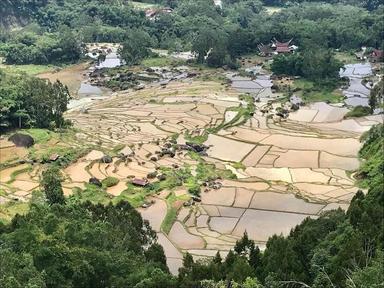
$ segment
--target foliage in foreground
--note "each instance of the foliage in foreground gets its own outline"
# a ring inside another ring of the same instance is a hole
[[[94,205],[88,202],[80,204],[75,203],[64,205],[54,204],[50,206],[43,204],[36,204],[32,205],[29,213],[24,216],[17,215],[8,226],[0,226],[0,287],[14,288],[19,287],[160,287],[175,287],[173,278],[168,274],[163,250],[161,246],[155,243],[156,235],[133,207],[126,202],[121,202],[116,205]]]

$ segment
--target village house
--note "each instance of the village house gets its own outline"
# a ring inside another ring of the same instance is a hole
[[[375,63],[379,62],[383,62],[384,58],[384,52],[383,50],[375,49],[374,49],[370,55],[370,61]]]
[[[135,178],[130,182],[133,184],[133,185],[143,187],[147,186],[149,183],[148,179],[144,178],[143,179]]]
[[[290,45],[292,40],[292,39],[287,42],[281,42],[274,39],[272,42],[271,47],[274,49],[275,53],[276,54],[280,54],[291,53],[296,49]]]
[[[152,8],[145,11],[145,16],[151,20],[155,20],[159,15],[164,14],[169,14],[173,12],[173,9],[169,7],[164,7],[166,8]]]
[[[281,42],[277,40],[274,38],[271,42],[270,44],[266,45],[262,43],[257,46],[259,51],[260,56],[268,57],[273,55],[282,54],[292,53],[299,48],[295,45],[291,45],[292,39],[286,42]]]

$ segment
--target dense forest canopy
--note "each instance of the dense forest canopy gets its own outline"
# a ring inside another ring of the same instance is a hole
[[[269,43],[275,37],[282,41],[293,39],[295,44],[301,47],[309,40],[325,48],[350,49],[359,49],[362,45],[378,48],[383,47],[383,15],[384,7],[376,5],[370,12],[360,1],[324,1],[329,3],[311,3],[314,1],[297,1],[301,6],[293,5],[296,1],[291,1],[278,13],[269,13],[262,4],[274,4],[256,0],[224,1],[221,8],[206,0],[152,1],[157,4],[169,5],[174,8],[172,13],[160,14],[153,19],[146,17],[144,10],[137,9],[130,1],[77,1],[71,0],[49,1],[1,1],[1,7],[3,30],[0,29],[0,53],[4,55],[7,62],[20,64],[41,62],[45,63],[58,63],[75,61],[79,59],[81,52],[78,42],[122,42],[129,39],[134,31],[138,30],[151,36],[150,46],[174,50],[193,50],[198,52],[200,62],[208,53],[206,45],[212,48],[211,66],[218,66],[232,62],[236,57],[245,53],[258,52],[257,45],[261,43]],[[31,24],[14,32],[5,28],[8,20],[12,20],[16,16]],[[71,33],[65,32],[65,27],[69,27]],[[208,37],[210,42],[205,41]]]
[[[28,127],[47,128],[61,128],[68,124],[63,118],[63,114],[67,109],[67,105],[69,101],[70,97],[67,87],[60,82],[51,83],[48,81],[24,75],[14,75],[5,73],[0,70],[0,126],[0,131],[6,130],[12,128],[24,128]]]

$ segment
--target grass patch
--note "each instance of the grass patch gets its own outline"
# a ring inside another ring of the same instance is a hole
[[[13,217],[17,214],[22,215],[26,214],[29,210],[29,203],[22,202],[16,201],[10,201],[5,204],[1,205],[0,206],[0,219],[5,223],[9,223]]]
[[[1,188],[0,189],[0,196],[6,196],[7,194],[5,190]]]
[[[243,163],[239,162],[235,162],[237,163],[233,163],[232,166],[233,168],[238,169],[245,170],[246,168],[246,167]]]
[[[348,52],[335,52],[335,58],[345,64],[348,64],[359,63],[359,61],[356,57],[354,53],[350,51],[351,52],[346,51]]]
[[[187,132],[185,132],[184,137],[186,141],[198,144],[201,144],[205,142],[208,138],[208,134],[209,133],[205,132],[201,135],[195,136],[193,136]]]
[[[11,173],[10,178],[9,182],[8,180],[7,183],[8,184],[10,184],[15,181],[17,175],[18,175],[28,172],[32,171],[32,166],[29,166],[22,169],[18,170],[17,170]]]
[[[52,137],[57,136],[56,133],[53,132],[46,129],[30,128],[32,129],[24,129],[20,131],[24,132],[34,138],[35,142],[35,144],[40,144],[48,142]]]
[[[350,118],[358,117],[362,117],[367,116],[371,114],[371,110],[370,107],[360,105],[355,107],[344,116],[345,119]]]
[[[58,68],[57,67],[50,65],[36,65],[32,64],[24,65],[7,65],[3,64],[5,65],[0,65],[0,68],[5,70],[6,72],[11,73],[17,73],[15,74],[25,73],[29,75],[35,75],[53,71]]]
[[[30,159],[42,162],[49,162],[49,159],[52,154],[58,154],[59,156],[58,160],[55,161],[54,164],[64,168],[66,167],[89,152],[90,148],[80,148],[60,146],[53,146],[42,149],[31,148],[29,157]]]
[[[114,154],[118,154],[121,150],[125,148],[126,145],[124,144],[119,144],[113,147],[112,151]]]
[[[169,57],[155,56],[153,57],[147,58],[142,61],[141,63],[143,66],[150,67],[159,67],[172,66],[176,66],[185,64],[185,61],[178,59],[173,59]]]
[[[111,199],[110,195],[106,193],[105,189],[102,188],[92,184],[87,183],[86,185],[85,183],[85,189],[83,190],[77,187],[74,190],[74,194],[69,198],[72,200],[78,201],[82,202],[89,201],[95,204],[99,203],[104,204],[108,204],[111,200]]]
[[[169,233],[173,225],[177,218],[178,209],[176,208],[174,204],[177,200],[181,200],[185,201],[189,199],[189,195],[182,195],[178,197],[172,192],[167,196],[166,200],[167,206],[167,213],[163,220],[162,224],[161,225],[161,230],[167,234]]]
[[[145,201],[146,197],[153,193],[155,193],[148,188],[138,187],[137,187],[131,184],[127,184],[127,189],[122,192],[119,196],[115,197],[113,202],[116,203],[122,200],[125,200],[129,202],[133,207],[137,208],[146,202]]]
[[[75,130],[69,129],[63,130],[63,132],[54,132],[49,130],[43,129],[24,129],[23,132],[32,136],[35,140],[36,145],[28,149],[29,154],[27,158],[41,162],[48,162],[51,155],[55,154],[59,154],[59,159],[54,163],[61,167],[65,167],[71,163],[84,155],[89,152],[90,148],[84,145],[83,147],[79,146],[79,141],[75,137]]]
[[[107,188],[115,186],[119,183],[119,179],[118,179],[115,177],[108,176],[108,177],[102,180],[102,182],[103,188]]]
[[[343,101],[343,96],[341,92],[337,90],[331,88],[325,87],[321,87],[315,84],[311,81],[304,79],[298,79],[294,81],[293,86],[294,93],[302,98],[306,103],[317,102],[321,102],[338,103]]]
[[[216,133],[221,130],[230,128],[231,127],[238,126],[243,124],[254,115],[255,109],[254,100],[252,96],[248,95],[240,95],[239,99],[247,102],[245,103],[247,103],[245,107],[244,106],[228,108],[226,111],[236,111],[238,112],[236,116],[234,118],[227,122],[223,121],[220,125],[216,126],[217,127],[206,129],[210,133]]]

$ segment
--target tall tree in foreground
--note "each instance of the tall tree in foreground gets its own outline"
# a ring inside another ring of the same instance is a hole
[[[61,184],[62,178],[61,172],[57,166],[50,166],[49,168],[42,173],[42,179],[41,183],[47,200],[50,205],[57,204],[65,204],[65,199],[63,191]]]

